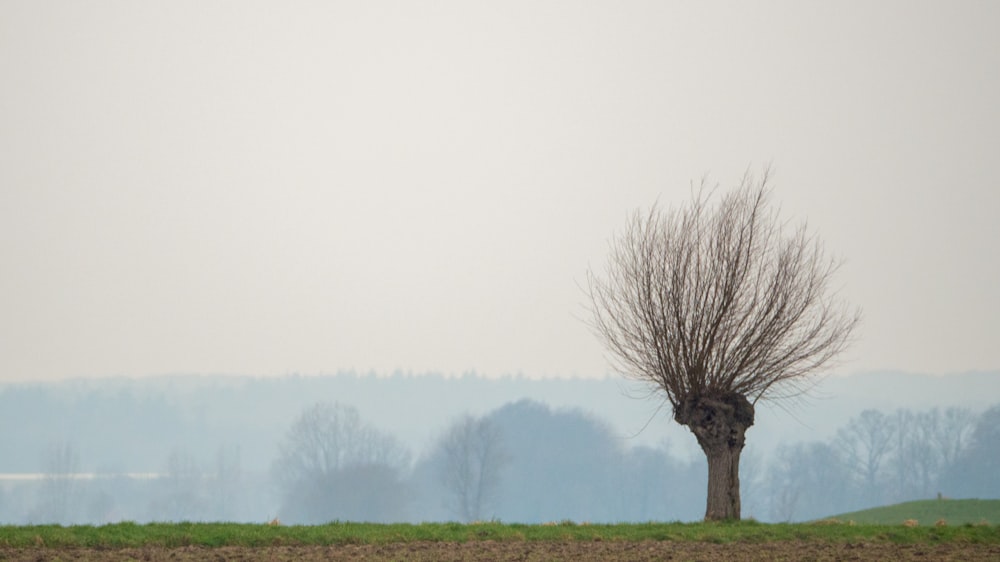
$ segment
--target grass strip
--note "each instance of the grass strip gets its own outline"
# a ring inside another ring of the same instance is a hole
[[[469,524],[447,523],[399,524],[380,524],[340,522],[311,526],[288,526],[224,523],[153,523],[149,524],[121,523],[98,526],[0,526],[0,546],[16,548],[105,548],[110,549],[151,546],[172,548],[187,546],[220,547],[312,546],[403,543],[412,541],[457,542],[490,540],[501,541],[673,541],[722,543],[739,542],[758,543],[779,541],[888,542],[904,544],[927,543],[1000,544],[1000,527],[988,525],[966,525],[931,527],[892,525],[847,524],[836,521],[795,524],[765,524],[752,521],[709,523],[578,524],[569,522],[543,525],[506,524],[497,522]]]

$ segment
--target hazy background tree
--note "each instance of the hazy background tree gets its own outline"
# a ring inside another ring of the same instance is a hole
[[[152,504],[150,510],[156,519],[166,521],[190,521],[207,519],[206,507],[207,503],[206,498],[205,475],[196,457],[184,447],[178,446],[171,450],[166,460],[163,476],[158,479],[159,496]]]
[[[936,407],[931,414],[929,436],[944,466],[954,465],[969,446],[973,431],[977,426],[977,417],[970,408],[956,407],[948,407],[941,414]],[[988,419],[989,415],[985,413],[978,417],[979,421]]]
[[[971,435],[967,448],[955,454],[955,462],[945,473],[942,479],[942,488],[948,496],[963,497],[996,498],[1000,497],[1000,457],[1000,403],[990,408],[980,415]],[[959,421],[953,419],[956,426],[961,425]],[[956,414],[955,418],[960,418],[961,414]]]
[[[662,519],[663,508],[670,503],[670,494],[676,483],[665,474],[669,472],[674,461],[664,447],[655,448],[646,446],[640,446],[627,451],[623,463],[623,473],[630,475],[622,481],[623,510],[628,507],[638,520],[653,520]]]
[[[529,400],[523,400],[503,406],[486,417],[501,430],[511,461],[506,468],[497,509],[498,519],[513,522],[536,523],[569,519],[580,521],[614,521],[620,519],[621,464],[624,452],[621,438],[602,420],[579,410],[553,410],[544,404]]]
[[[745,432],[754,422],[754,404],[762,398],[779,398],[803,392],[812,376],[826,366],[844,349],[860,315],[836,303],[829,286],[838,263],[826,256],[818,240],[803,226],[788,233],[777,213],[768,208],[768,172],[758,181],[748,172],[737,189],[722,196],[717,205],[711,206],[712,190],[697,189],[689,206],[665,213],[655,206],[646,214],[635,213],[625,230],[611,242],[609,262],[603,277],[588,275],[595,330],[611,353],[620,371],[659,389],[672,406],[675,420],[693,432],[709,464],[705,519],[736,519],[740,518],[739,460],[745,441]]]
[[[769,508],[769,492],[767,488],[766,473],[767,468],[764,457],[750,445],[741,454],[739,470],[742,515],[760,520],[764,519]]]
[[[446,503],[450,511],[464,522],[480,521],[495,516],[495,505],[499,492],[502,471],[509,460],[500,430],[491,420],[464,415],[454,421],[449,427],[437,447],[437,454],[440,459],[440,477],[448,498]]]
[[[403,473],[409,466],[409,454],[397,440],[362,421],[355,408],[335,403],[318,403],[304,411],[291,427],[282,446],[274,471],[282,487],[281,519],[288,522],[312,524],[340,520],[387,522],[404,520],[409,496]]]
[[[639,446],[633,447],[624,452],[620,481],[621,489],[621,503],[618,507],[617,520],[634,522],[692,520],[701,517],[705,474],[700,462],[682,460],[671,454],[668,443],[664,442],[659,447]]]
[[[836,444],[842,455],[845,463],[857,480],[864,497],[868,498],[868,507],[880,505],[885,495],[882,478],[886,470],[887,462],[897,443],[896,434],[898,430],[895,418],[876,410],[869,409],[862,412],[837,432]]]
[[[845,511],[852,507],[851,476],[843,463],[838,450],[827,443],[819,442],[811,442],[781,445],[772,457],[769,492],[771,502],[770,515],[773,521],[788,521],[820,518]]]
[[[50,444],[44,456],[42,480],[39,491],[38,522],[66,524],[73,521],[78,497],[78,474],[80,470],[80,456],[74,444],[68,440]]]
[[[942,411],[937,408],[917,413],[907,409],[898,409],[894,415],[896,432],[894,452],[889,462],[893,475],[895,494],[890,500],[897,501],[933,497],[938,490],[943,472],[953,465],[960,452],[966,449],[976,419],[970,409],[951,407]]]
[[[117,516],[121,519],[122,499],[133,499],[137,494],[129,478],[113,468],[106,465],[99,465],[96,469],[92,480],[86,481],[86,492],[84,509],[86,513],[85,522],[89,524],[104,524],[114,522]],[[135,520],[139,517],[133,516],[130,520]]]
[[[926,497],[924,490],[930,487],[930,482],[938,468],[938,463],[929,446],[924,423],[928,420],[926,412],[916,413],[907,409],[898,409],[892,415],[895,432],[892,453],[887,463],[887,472],[891,475],[888,498],[891,502],[899,498],[916,496]]]
[[[231,521],[240,510],[241,497],[240,490],[243,486],[241,462],[241,451],[239,445],[220,445],[216,452],[214,470],[211,476],[211,485],[209,494],[211,505],[210,516],[213,520],[222,521]]]

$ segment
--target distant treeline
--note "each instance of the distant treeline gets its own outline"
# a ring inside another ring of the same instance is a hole
[[[1000,404],[978,415],[965,408],[932,409],[923,411],[900,409],[889,413],[867,409],[851,419],[830,440],[783,444],[765,462],[758,459],[744,467],[742,482],[749,484],[752,505],[764,519],[772,521],[801,521],[888,504],[920,499],[941,498],[1000,498]]]
[[[278,453],[277,448],[295,417],[318,400],[353,405],[364,419],[399,438],[418,456],[454,417],[463,413],[481,415],[528,396],[555,408],[581,408],[613,420],[620,432],[637,433],[657,404],[631,399],[629,387],[619,379],[529,379],[517,376],[490,379],[469,374],[458,377],[429,374],[366,375],[346,372],[333,375],[262,378],[234,376],[177,376],[95,379],[42,384],[0,384],[0,473],[28,473],[41,471],[50,447],[57,442],[71,442],[80,452],[84,472],[142,473],[163,472],[167,456],[174,450],[208,463],[220,446],[239,446],[244,469],[256,472],[266,471]],[[686,432],[672,423],[653,423],[641,436],[644,442],[655,442],[671,431],[686,438]]]
[[[123,520],[144,521],[186,520],[265,521],[276,517],[287,523],[315,523],[333,520],[388,521],[494,520],[533,523],[565,520],[599,522],[701,519],[706,485],[704,460],[677,458],[667,442],[656,446],[631,444],[602,417],[579,409],[553,407],[534,400],[513,400],[484,413],[452,416],[420,450],[376,426],[346,399],[318,399],[284,420],[271,435],[254,435],[197,449],[184,444],[204,442],[194,433],[213,412],[182,412],[157,398],[103,392],[106,410],[84,408],[95,401],[76,401],[37,390],[0,393],[0,415],[4,416],[0,460],[6,466],[30,467],[6,472],[37,472],[36,480],[10,480],[0,483],[0,523],[100,523]],[[964,408],[892,411],[867,410],[848,420],[831,440],[785,444],[766,455],[747,450],[742,467],[744,515],[767,521],[803,520],[887,503],[942,495],[954,497],[1000,497],[1000,405],[979,414]],[[30,391],[36,399],[64,409],[65,419],[56,414],[43,429],[21,425],[24,435],[52,435],[30,463],[19,464],[16,420],[31,419]],[[150,467],[131,467],[129,460],[142,457],[142,447],[159,452],[158,477],[138,479],[125,474]],[[267,468],[247,465],[246,442],[256,447],[273,435]],[[72,435],[91,435],[102,430],[107,439],[95,450]],[[122,462],[94,467],[88,457],[108,458],[109,450]],[[66,424],[92,424],[83,431]],[[74,477],[83,471],[94,475],[86,479]]]

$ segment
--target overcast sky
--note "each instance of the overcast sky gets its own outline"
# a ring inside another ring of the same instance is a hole
[[[991,1],[771,2],[564,1],[140,2],[1,0],[0,10],[0,381],[172,373],[317,374],[343,369],[543,376],[602,376],[610,369],[599,342],[584,324],[586,270],[603,268],[609,239],[634,209],[685,203],[692,179],[734,186],[746,168],[773,162],[775,198],[786,218],[806,221],[845,264],[837,280],[844,298],[864,309],[865,320],[837,372],[891,369],[939,374],[1000,368],[1000,102],[1000,3]]]

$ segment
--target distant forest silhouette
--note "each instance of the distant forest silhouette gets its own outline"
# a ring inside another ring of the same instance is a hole
[[[605,392],[639,410],[650,405],[623,395],[615,381],[488,379],[399,375],[387,377],[350,376],[265,378],[167,377],[146,380],[117,379],[0,386],[0,524],[183,520],[281,521],[311,523],[333,520],[410,521],[485,519],[532,523],[567,520],[598,522],[701,519],[706,485],[704,460],[684,454],[671,440],[637,442],[595,399]],[[1000,497],[1000,405],[984,409],[944,404],[940,407],[866,409],[844,417],[824,440],[780,442],[770,449],[750,450],[742,470],[745,516],[765,521],[800,521],[900,501],[936,497]],[[281,462],[297,419],[314,404],[338,404],[358,415],[345,431],[369,452],[325,471],[291,481]],[[450,428],[479,421],[494,429],[495,446],[487,456],[477,452],[475,438],[466,439],[467,450],[444,446]],[[424,429],[424,439],[411,442],[397,437],[370,403],[382,396],[383,406]],[[473,461],[482,456],[498,468],[491,474]],[[520,388],[527,396],[507,400],[511,388]],[[491,391],[498,403],[471,399]],[[550,396],[563,396],[561,405],[546,403]],[[373,454],[375,444],[383,448],[391,454]],[[138,479],[129,473],[155,474]]]

